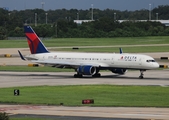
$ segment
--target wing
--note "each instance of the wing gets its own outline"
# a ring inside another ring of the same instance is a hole
[[[58,67],[62,66],[67,67],[78,68],[76,67],[81,66],[90,65],[96,67],[108,67],[108,65],[104,63],[100,63],[86,62],[80,62],[74,61],[76,62],[73,61],[69,62],[71,61],[59,60],[43,60],[45,61],[39,60],[31,60],[31,62],[34,62],[40,64],[52,66],[57,67],[58,65]]]
[[[50,59],[46,60],[39,60],[34,57],[26,56],[25,58],[18,49],[18,51],[20,56],[22,60],[28,60],[32,62],[45,65],[50,66],[61,68],[66,68],[64,67],[73,68],[78,68],[78,66],[82,66],[89,65],[96,67],[109,67],[109,65],[105,63],[102,63],[98,62],[100,63],[94,62],[88,62],[82,61],[84,62],[80,61],[74,61],[58,60],[48,60]]]

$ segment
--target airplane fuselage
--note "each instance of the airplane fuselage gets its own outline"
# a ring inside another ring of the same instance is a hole
[[[34,58],[38,60],[37,62],[37,64],[39,60],[42,65],[44,63],[41,61],[46,61],[46,60],[58,63],[58,61],[64,61],[65,64],[70,63],[74,64],[76,67],[76,63],[78,63],[77,66],[82,65],[89,64],[87,65],[92,65],[96,67],[110,67],[114,68],[139,69],[154,69],[159,67],[159,65],[157,62],[156,63],[152,57],[146,55],[136,54],[124,54],[106,53],[85,53],[63,52],[55,52],[51,53],[33,54],[26,56],[26,58]],[[36,62],[36,61],[37,60],[33,61]]]

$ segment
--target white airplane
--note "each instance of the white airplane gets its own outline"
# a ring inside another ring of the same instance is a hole
[[[114,73],[119,74],[121,75],[126,73],[128,69],[133,69],[140,70],[140,74],[139,78],[143,79],[143,72],[147,70],[155,69],[159,68],[159,64],[151,57],[146,55],[136,54],[123,54],[121,49],[120,54],[110,53],[91,53],[71,52],[49,52],[40,39],[31,27],[32,26],[24,26],[24,29],[27,39],[31,54],[24,57],[21,53],[22,52],[18,51],[23,61],[24,60],[28,60],[36,63],[54,67],[61,68],[73,68],[78,73],[73,75],[75,76],[73,77],[78,77],[80,78],[84,76],[82,75],[89,75],[93,77],[101,77],[100,70],[109,70]]]

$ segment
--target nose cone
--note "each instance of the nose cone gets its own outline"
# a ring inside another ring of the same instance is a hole
[[[153,64],[154,69],[155,68],[159,68],[160,65],[156,62]]]

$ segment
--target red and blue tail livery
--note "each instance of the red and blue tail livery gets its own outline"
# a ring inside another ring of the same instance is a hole
[[[31,27],[32,26],[24,26],[24,31],[27,38],[28,44],[32,55],[33,54],[44,53],[48,53],[49,52],[41,41],[40,39]]]

